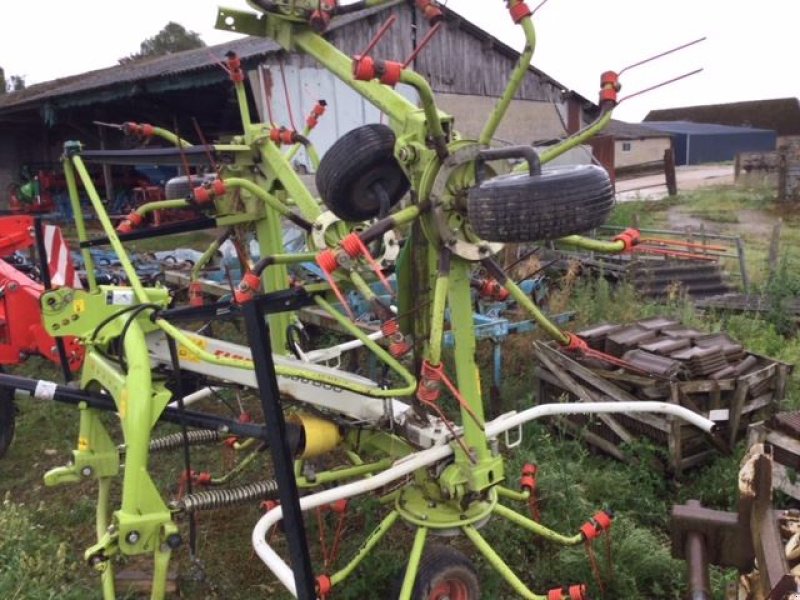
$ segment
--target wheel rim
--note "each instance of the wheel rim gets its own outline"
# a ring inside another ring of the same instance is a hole
[[[470,600],[468,587],[463,581],[456,579],[447,579],[437,584],[431,591],[427,600]]]

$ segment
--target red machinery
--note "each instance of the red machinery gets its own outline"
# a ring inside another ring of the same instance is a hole
[[[52,171],[40,170],[24,184],[13,183],[8,187],[9,197],[9,206],[12,211],[31,214],[49,213],[55,208],[53,194],[66,189],[62,176],[58,176]]]
[[[0,365],[16,365],[24,361],[29,355],[37,354],[58,364],[62,363],[56,340],[46,333],[42,324],[40,298],[45,288],[44,284],[36,281],[5,260],[0,260]],[[42,242],[48,257],[48,278],[55,286],[66,285],[73,287],[81,287],[59,228],[51,225],[45,225],[42,230],[44,238]],[[26,215],[0,217],[0,257],[10,257],[14,252],[30,249],[36,244],[34,217]],[[74,338],[64,338],[66,361],[73,372],[79,368],[83,357],[83,349]]]

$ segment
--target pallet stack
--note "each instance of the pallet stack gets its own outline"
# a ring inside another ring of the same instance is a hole
[[[704,462],[717,452],[730,450],[744,434],[749,423],[774,413],[784,396],[786,381],[792,367],[785,363],[751,353],[724,332],[706,333],[664,317],[655,317],[627,324],[602,324],[577,332],[594,349],[619,359],[614,361],[565,354],[552,344],[536,342],[534,350],[538,363],[536,374],[538,402],[577,401],[621,401],[656,400],[680,404],[717,422],[719,427],[714,437],[710,436],[676,418],[660,415],[606,415],[591,417],[578,416],[559,419],[560,425],[580,436],[592,445],[621,460],[628,460],[622,445],[644,437],[664,446],[669,456],[669,466],[675,474]]]

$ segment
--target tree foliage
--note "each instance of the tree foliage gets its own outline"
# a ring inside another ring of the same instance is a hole
[[[199,34],[193,31],[188,31],[180,24],[170,21],[159,33],[152,37],[145,39],[140,45],[140,51],[119,60],[120,65],[148,57],[165,55],[206,46]]]
[[[0,95],[9,92],[14,92],[22,90],[26,88],[25,76],[13,75],[7,78],[4,69],[0,66]]]

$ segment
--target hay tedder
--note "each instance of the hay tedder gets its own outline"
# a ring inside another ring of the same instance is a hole
[[[305,599],[324,597],[341,584],[399,521],[414,530],[399,598],[470,599],[480,597],[473,563],[452,547],[427,544],[429,537],[463,535],[521,598],[557,600],[586,598],[586,586],[574,584],[539,593],[531,591],[480,532],[502,519],[557,546],[577,545],[601,535],[611,526],[611,512],[599,511],[574,535],[563,535],[506,505],[517,501],[527,508],[535,484],[532,469],[524,471],[521,487],[509,488],[503,447],[514,447],[525,423],[547,415],[616,412],[658,412],[681,418],[710,433],[714,423],[678,405],[648,401],[545,404],[487,419],[477,366],[472,294],[476,266],[490,279],[481,285],[503,290],[566,352],[598,355],[579,338],[558,328],[506,273],[496,258],[504,243],[551,240],[600,252],[628,252],[637,242],[639,233],[632,229],[605,243],[576,235],[603,223],[614,202],[608,173],[596,166],[545,168],[546,163],[594,135],[610,121],[620,85],[616,72],[603,73],[598,120],[539,155],[529,146],[494,148],[489,145],[530,64],[535,41],[530,9],[520,0],[507,2],[511,17],[524,31],[527,44],[478,140],[460,138],[452,118],[438,109],[430,84],[405,64],[371,57],[377,37],[360,56],[346,57],[320,35],[335,15],[385,3],[368,0],[340,7],[332,0],[249,0],[253,13],[221,8],[217,25],[222,29],[272,38],[288,51],[306,53],[384,113],[389,124],[364,125],[341,137],[321,159],[316,177],[321,203],[304,184],[286,157],[309,140],[299,132],[251,120],[241,62],[231,53],[225,63],[240,109],[242,132],[223,143],[194,145],[173,133],[147,124],[125,123],[125,133],[167,141],[166,147],[131,150],[88,150],[75,141],[64,144],[63,165],[88,279],[88,290],[58,287],[41,295],[42,318],[49,335],[78,340],[85,353],[78,387],[0,374],[0,386],[34,398],[76,404],[81,419],[71,463],[45,474],[48,486],[92,479],[98,483],[97,542],[85,551],[86,561],[100,572],[104,598],[115,598],[114,559],[121,555],[153,555],[152,598],[165,596],[169,557],[183,542],[173,514],[276,499],[252,530],[256,554],[293,595]],[[143,285],[126,253],[126,240],[213,228],[224,231],[205,253],[208,259],[227,238],[245,246],[243,236],[254,232],[261,251],[257,263],[242,257],[243,275],[232,298],[204,304],[192,281],[187,305],[176,305],[166,288]],[[163,498],[149,472],[150,451],[161,442],[151,434],[159,420],[182,425],[179,443],[183,448],[232,436],[270,447],[269,479],[188,494],[174,503]],[[342,569],[323,573],[312,572],[302,512],[366,494],[379,496],[388,512]],[[169,199],[139,207],[115,228],[88,174],[86,163],[131,163],[137,162],[207,168],[209,175],[187,178],[185,188]],[[323,312],[353,339],[333,349],[362,348],[383,366],[384,380],[376,381],[289,352],[301,310],[308,306]],[[263,422],[245,422],[186,407],[220,386],[256,389],[263,411]],[[120,259],[130,287],[99,285],[93,276],[92,247],[109,245]],[[244,345],[186,328],[188,323],[243,319],[249,344]],[[379,331],[366,334],[351,317],[346,293],[356,291],[380,319]],[[192,210],[196,218],[153,228],[141,227],[148,210]],[[89,238],[79,202],[82,185],[103,230],[103,237]],[[281,228],[288,222],[306,232],[305,250],[285,251]],[[283,521],[291,566],[270,546],[268,532]],[[100,415],[107,410],[119,416],[125,451],[115,443]],[[416,0],[432,29],[441,27],[442,11],[432,0]],[[315,262],[321,277],[289,278],[289,266]],[[452,336],[454,373],[445,372],[444,330]],[[325,455],[327,468],[308,476],[303,461]],[[111,480],[122,477],[120,506],[111,508]],[[394,90],[399,82],[414,88],[419,107]],[[443,408],[445,396],[458,408],[450,414]]]

